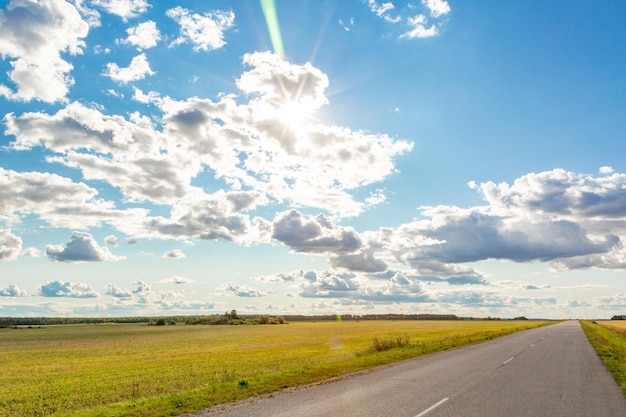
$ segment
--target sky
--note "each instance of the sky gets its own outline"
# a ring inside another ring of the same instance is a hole
[[[219,314],[235,309],[242,314],[452,314],[475,317],[604,318],[626,313],[626,5],[625,1],[563,1],[325,0],[156,1],[138,0],[0,0],[0,316],[141,316]]]

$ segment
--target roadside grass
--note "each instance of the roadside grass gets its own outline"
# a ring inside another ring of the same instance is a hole
[[[624,396],[626,399],[626,322],[612,321],[602,321],[596,322],[580,321],[586,335],[592,345],[611,373],[618,384],[621,388]]]
[[[44,326],[40,328],[0,329],[0,417],[41,416],[172,416],[196,411],[218,404],[270,393],[289,387],[308,384],[339,377],[343,374],[484,340],[551,323],[532,321],[345,321],[341,322],[295,323],[282,326],[153,326],[130,324]]]

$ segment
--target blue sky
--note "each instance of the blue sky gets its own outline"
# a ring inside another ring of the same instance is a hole
[[[0,246],[0,316],[101,316],[209,314],[234,310],[254,314],[450,313],[463,316],[606,317],[626,312],[626,167],[624,162],[626,122],[626,4],[614,1],[530,2],[417,0],[413,1],[207,1],[151,2],[143,0],[41,1],[0,1]]]

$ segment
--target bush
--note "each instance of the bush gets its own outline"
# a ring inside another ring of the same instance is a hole
[[[410,341],[409,336],[407,334],[400,336],[391,337],[384,338],[376,336],[372,339],[372,344],[368,348],[361,352],[357,353],[357,356],[362,356],[367,354],[386,351],[397,348],[402,348],[410,345]]]

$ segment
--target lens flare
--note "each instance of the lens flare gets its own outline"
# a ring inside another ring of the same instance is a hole
[[[276,9],[275,0],[261,0],[261,5],[263,12],[268,28],[272,45],[274,52],[282,58],[285,57],[277,14]]]

